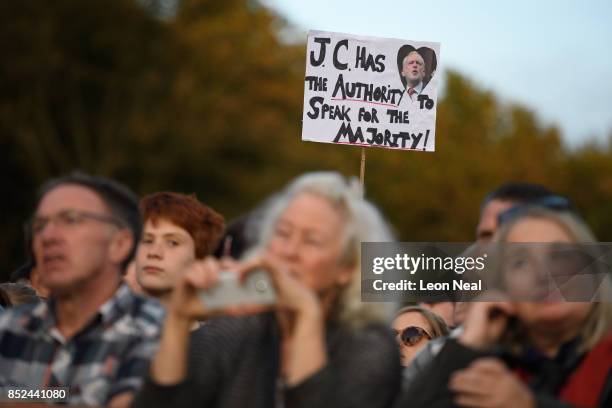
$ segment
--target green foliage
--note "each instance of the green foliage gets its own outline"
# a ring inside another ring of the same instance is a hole
[[[2,185],[6,193],[1,205],[0,261],[6,274],[22,261],[21,224],[33,210],[35,188],[45,180],[76,168],[121,179],[141,194],[159,190],[193,192],[229,218],[248,210],[300,172],[316,170],[337,170],[348,175],[359,175],[360,148],[300,142],[305,45],[288,45],[277,38],[284,21],[254,0],[201,0],[165,1],[123,0],[57,1],[9,0],[0,3],[0,133],[0,153],[3,164]],[[402,240],[472,240],[481,198],[500,183],[511,180],[525,180],[543,183],[573,198],[601,239],[612,239],[612,216],[605,206],[612,196],[612,148],[592,145],[573,151],[563,146],[558,129],[542,127],[534,113],[520,106],[502,104],[492,92],[477,87],[456,71],[446,72],[446,90],[438,105],[436,153],[417,153],[367,148],[366,195],[381,206]]]

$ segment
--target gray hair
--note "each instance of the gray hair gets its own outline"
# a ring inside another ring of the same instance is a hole
[[[256,221],[257,243],[247,256],[260,251],[267,246],[273,234],[276,223],[283,212],[296,197],[304,192],[320,196],[328,200],[344,219],[343,250],[339,262],[345,266],[351,266],[355,269],[350,283],[341,289],[331,317],[343,326],[358,327],[371,322],[388,322],[393,310],[393,305],[382,303],[361,303],[361,281],[360,276],[361,242],[372,242],[391,241],[393,237],[390,228],[377,208],[371,203],[363,199],[362,191],[356,179],[347,180],[337,172],[315,172],[304,174],[296,178],[281,192],[273,197],[267,204]]]

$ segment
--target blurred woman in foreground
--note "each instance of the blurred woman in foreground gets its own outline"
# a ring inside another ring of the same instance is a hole
[[[550,250],[566,244],[595,242],[593,235],[576,216],[568,212],[555,212],[540,208],[526,208],[497,232],[496,240],[500,249],[502,244],[546,243],[548,248],[531,244],[526,245],[514,254],[503,273],[507,294],[513,300],[473,303],[466,318],[464,331],[457,340],[451,338],[421,377],[416,379],[398,402],[398,407],[445,406],[457,405],[468,407],[513,407],[556,406],[612,407],[612,304],[604,302],[588,302],[591,296],[585,296],[583,302],[568,302],[557,296],[544,300],[526,301],[526,296],[542,294],[538,286],[543,276],[555,276],[554,268],[567,268],[570,258],[564,253],[562,263]],[[609,290],[609,275],[601,283],[600,290]],[[502,300],[506,295],[497,294],[496,299]],[[514,251],[515,247],[504,250]]]
[[[379,305],[360,303],[360,246],[362,241],[386,241],[390,239],[389,231],[378,211],[336,173],[312,173],[298,178],[273,200],[261,221],[260,243],[246,262],[207,260],[194,263],[179,280],[171,300],[159,350],[152,364],[150,377],[136,400],[137,407],[163,406],[240,407],[388,407],[398,390],[400,374],[399,357],[391,331],[385,326],[386,308]],[[221,268],[233,270],[242,276],[255,269],[263,268],[270,274],[276,291],[276,303],[272,311],[262,313],[259,307],[236,307],[213,313],[227,315],[209,319],[197,344],[188,345],[188,330],[195,319],[210,317],[212,313],[198,297],[198,291],[215,286]],[[246,314],[231,317],[227,314]]]

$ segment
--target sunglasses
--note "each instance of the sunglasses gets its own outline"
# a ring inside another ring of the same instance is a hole
[[[542,208],[554,211],[569,211],[573,212],[574,208],[569,199],[561,196],[552,195],[522,204],[516,205],[503,212],[498,215],[498,224],[501,225],[524,214],[528,209],[536,207],[537,208]]]
[[[402,344],[408,346],[414,346],[417,344],[425,337],[430,340],[432,338],[423,328],[415,326],[409,326],[398,332],[398,331],[395,332],[399,335],[399,339]]]

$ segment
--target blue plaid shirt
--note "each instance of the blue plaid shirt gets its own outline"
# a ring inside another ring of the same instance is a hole
[[[115,396],[124,392],[135,392],[141,385],[143,378],[147,373],[149,361],[157,349],[164,311],[157,302],[137,296],[124,284],[118,288],[114,296],[101,306],[94,318],[80,331],[67,341],[57,330],[51,301],[5,310],[0,316],[0,385],[6,389],[0,399],[7,398],[6,388],[37,389],[48,387],[68,387],[68,398],[64,400],[70,404],[104,405]]]

